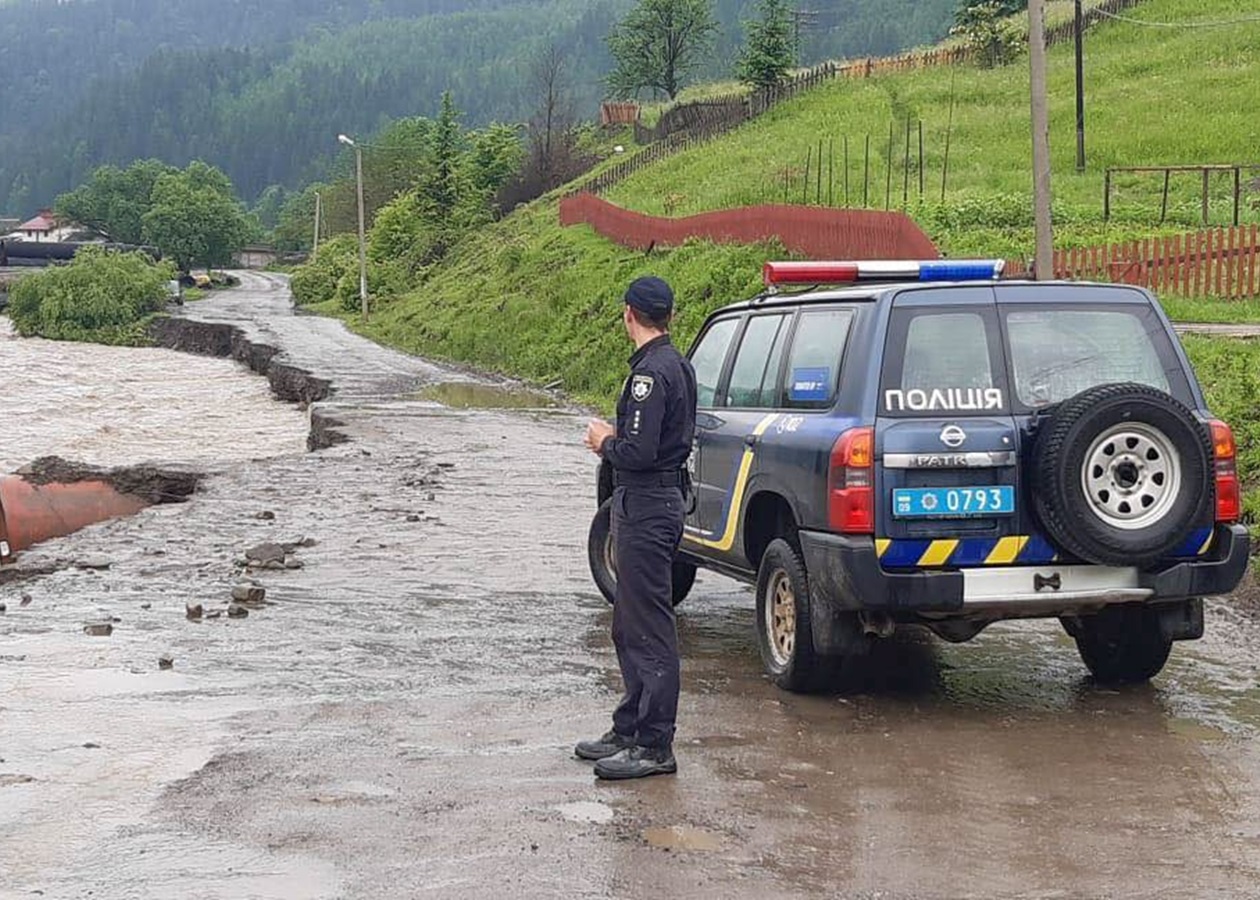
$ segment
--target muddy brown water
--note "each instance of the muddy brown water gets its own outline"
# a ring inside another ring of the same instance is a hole
[[[31,553],[25,564],[57,566],[56,573],[0,589],[0,865],[0,897],[483,897],[498,891],[521,897],[1249,897],[1260,883],[1260,705],[1254,624],[1226,604],[1212,603],[1207,640],[1178,647],[1166,672],[1150,686],[1117,691],[1095,688],[1055,623],[1003,625],[960,647],[911,632],[882,645],[845,693],[807,697],[781,693],[763,679],[752,638],[751,594],[737,583],[702,575],[679,616],[685,667],[676,777],[605,786],[569,753],[574,739],[602,732],[617,691],[607,609],[587,575],[583,538],[592,508],[594,465],[579,443],[584,416],[564,411],[460,410],[415,397],[426,385],[461,376],[372,347],[325,321],[292,315],[281,280],[250,275],[241,290],[190,312],[272,335],[291,361],[349,385],[320,407],[341,419],[350,442],[318,452],[225,464],[192,502],[96,527]],[[186,603],[222,612],[246,547],[305,536],[317,542],[296,552],[303,569],[258,573],[269,602],[243,619],[186,619]],[[85,636],[83,623],[118,618],[108,639]],[[75,560],[105,557],[109,569],[75,569]],[[173,671],[158,670],[161,654],[174,655]]]
[[[307,417],[296,408],[275,404],[266,383],[229,361],[194,357],[159,349],[131,349],[17,338],[8,319],[0,318],[0,395],[3,399],[3,433],[0,437],[0,473],[8,473],[38,457],[53,454],[84,463],[112,466],[151,461],[178,462],[216,466],[224,462],[304,451],[308,430]]]

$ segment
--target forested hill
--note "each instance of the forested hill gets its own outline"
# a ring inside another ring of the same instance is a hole
[[[0,212],[23,214],[76,184],[101,163],[156,157],[177,165],[199,157],[224,169],[247,198],[276,183],[292,187],[317,173],[335,151],[335,134],[373,131],[391,117],[434,114],[442,91],[450,88],[469,125],[524,119],[534,104],[528,77],[530,62],[545,45],[557,44],[566,56],[568,86],[580,116],[594,116],[608,62],[604,38],[632,0],[103,0],[0,0],[0,167]],[[941,37],[958,0],[833,0],[815,5],[820,13],[801,37],[806,62],[829,57],[886,53]],[[741,35],[739,22],[752,14],[752,0],[715,0],[722,31],[706,77],[725,77]]]

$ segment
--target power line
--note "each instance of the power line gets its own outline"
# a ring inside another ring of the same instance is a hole
[[[1139,19],[1109,12],[1100,8],[1096,8],[1091,12],[1119,21],[1141,26],[1176,29],[1185,28],[1204,28],[1227,27],[1242,24],[1260,22],[1260,15],[1244,17],[1239,19],[1201,22],[1159,22]]]

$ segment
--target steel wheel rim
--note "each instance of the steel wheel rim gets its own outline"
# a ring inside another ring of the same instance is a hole
[[[788,573],[782,569],[776,569],[767,583],[764,605],[765,626],[768,645],[771,655],[777,666],[783,667],[789,664],[793,657],[795,642],[796,614],[794,590]]]
[[[1180,456],[1169,438],[1160,430],[1144,423],[1126,422],[1108,428],[1097,437],[1086,453],[1081,475],[1082,488],[1094,514],[1107,525],[1121,530],[1140,530],[1160,522],[1173,506],[1181,490],[1182,470]]]

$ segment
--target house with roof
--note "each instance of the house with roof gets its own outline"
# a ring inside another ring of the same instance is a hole
[[[28,241],[47,241],[55,239],[54,233],[57,229],[57,223],[52,210],[43,209],[36,216],[18,226],[15,236]]]

